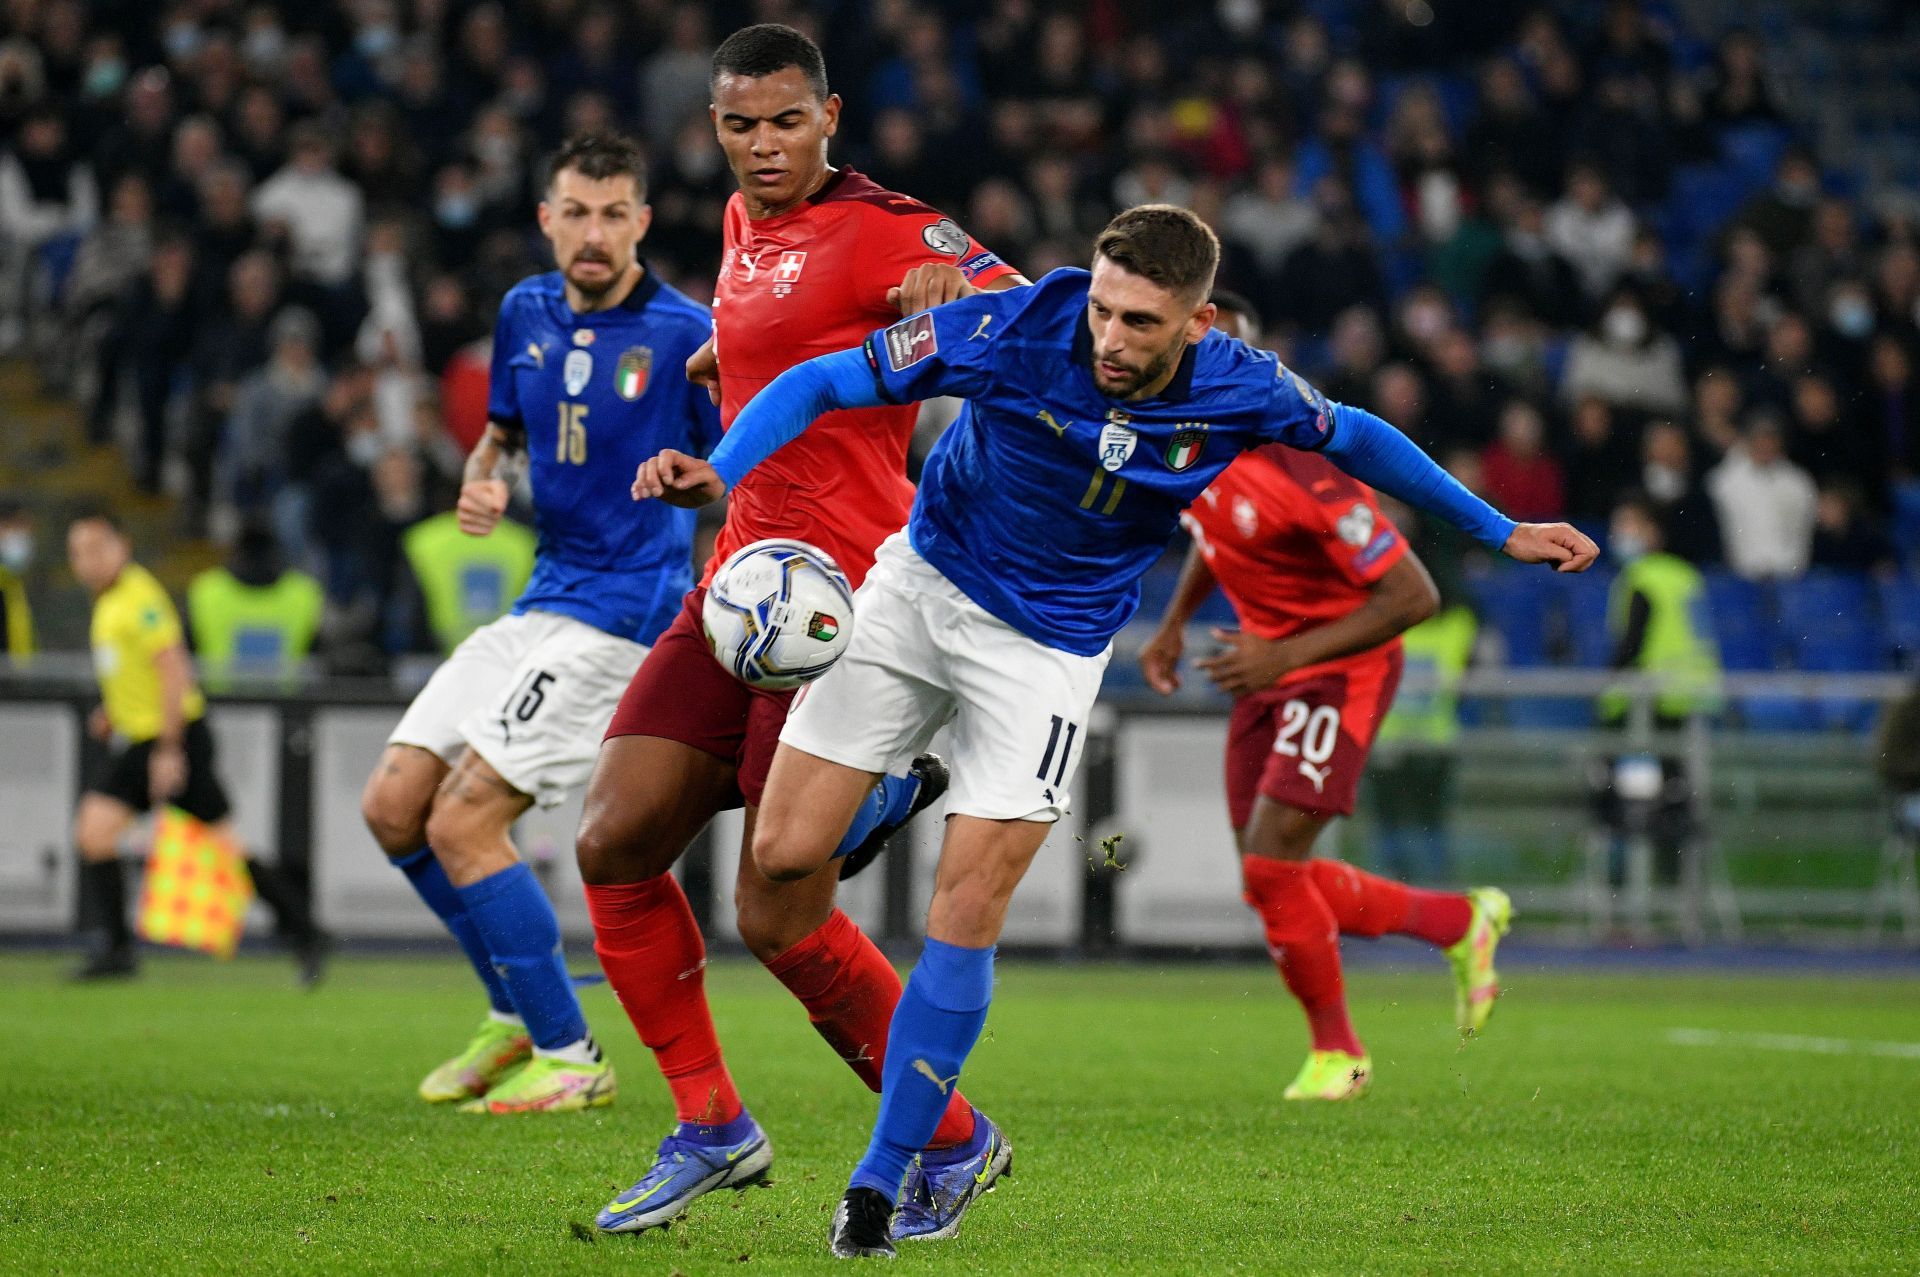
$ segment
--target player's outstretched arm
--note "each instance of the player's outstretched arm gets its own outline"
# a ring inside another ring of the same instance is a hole
[[[857,347],[808,360],[785,371],[746,405],[706,463],[667,451],[641,464],[631,491],[635,500],[658,498],[683,506],[707,504],[737,484],[744,475],[800,434],[821,415],[837,410],[880,406],[885,403],[863,349]]]
[[[983,289],[972,284],[958,266],[946,263],[924,263],[909,270],[901,284],[888,290],[887,301],[906,316],[985,291],[998,291],[1030,284],[1030,280],[1019,274],[999,276]]]
[[[1335,429],[1324,454],[1346,473],[1417,508],[1449,521],[1488,547],[1524,563],[1550,563],[1563,572],[1583,572],[1598,558],[1598,546],[1568,523],[1520,524],[1506,517],[1463,486],[1396,428],[1373,414],[1345,404],[1332,405]]]
[[[489,421],[488,427],[467,458],[456,511],[458,525],[464,533],[474,536],[488,536],[503,516],[511,496],[511,490],[527,460],[524,429]]]
[[[1155,633],[1141,650],[1139,660],[1146,683],[1158,694],[1169,695],[1182,686],[1178,668],[1184,649],[1184,631],[1201,605],[1214,589],[1216,581],[1197,542],[1190,546],[1179,580]]]

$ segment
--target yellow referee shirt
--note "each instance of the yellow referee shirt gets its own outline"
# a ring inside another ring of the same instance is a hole
[[[91,647],[105,711],[116,736],[135,744],[157,737],[163,725],[162,685],[156,659],[161,652],[184,642],[184,633],[174,604],[161,584],[145,568],[130,562],[95,604],[91,622]],[[197,686],[189,686],[182,705],[183,724],[193,722],[204,714],[205,698]]]

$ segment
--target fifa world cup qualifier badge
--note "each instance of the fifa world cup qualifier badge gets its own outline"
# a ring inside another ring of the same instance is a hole
[[[638,399],[646,392],[654,357],[651,347],[637,346],[628,349],[621,355],[616,366],[615,379],[615,391],[623,400],[633,401]]]
[[[1136,449],[1139,434],[1131,427],[1129,415],[1118,409],[1113,409],[1108,412],[1106,424],[1102,427],[1098,442],[1100,464],[1107,472],[1116,472],[1122,468]]]

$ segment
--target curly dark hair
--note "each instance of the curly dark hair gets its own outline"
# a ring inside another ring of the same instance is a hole
[[[792,27],[776,23],[764,23],[743,28],[726,38],[715,51],[710,76],[710,86],[726,73],[758,79],[792,66],[801,70],[817,100],[824,102],[830,93],[822,52],[812,39]]]

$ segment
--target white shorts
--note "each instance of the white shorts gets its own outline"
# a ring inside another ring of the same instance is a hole
[[[537,611],[504,617],[475,631],[448,656],[413,701],[389,739],[389,744],[418,746],[452,763],[462,747],[472,748],[509,784],[544,807],[555,806],[590,777],[604,732],[620,699],[649,648],[609,634],[574,618]]]
[[[943,725],[952,724],[952,780],[945,811],[989,819],[1056,820],[1070,808],[1072,781],[1086,743],[1087,725],[1112,649],[1087,657],[1045,646],[989,614],[913,550],[904,533],[897,533],[881,546],[875,566],[855,596],[855,625],[850,647],[837,663],[796,700],[780,738],[783,743],[833,762],[871,772],[900,774]]]

